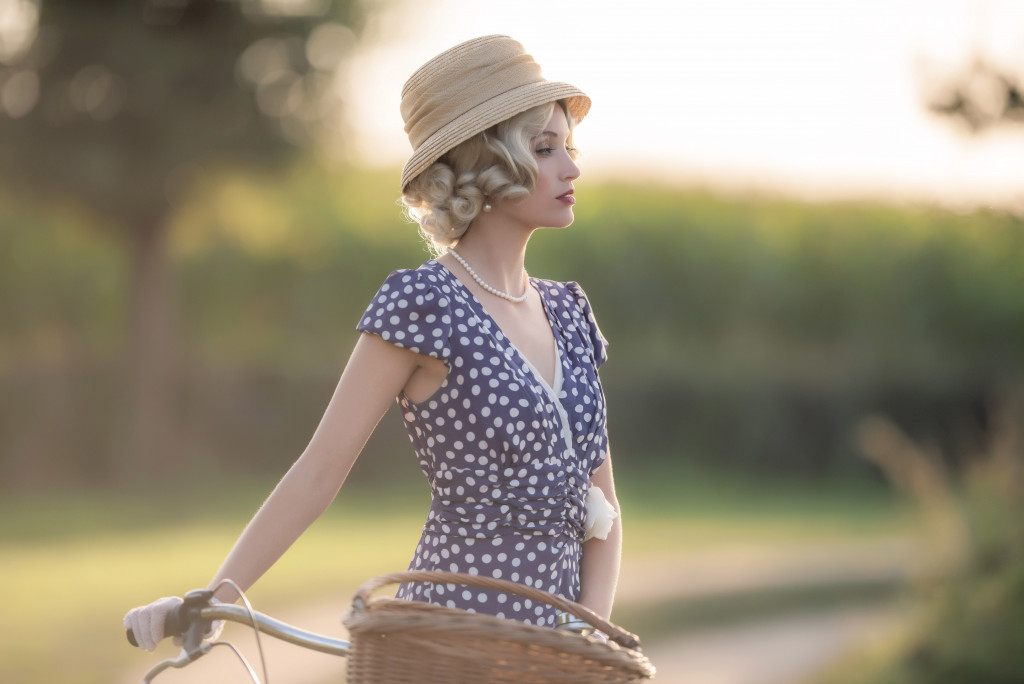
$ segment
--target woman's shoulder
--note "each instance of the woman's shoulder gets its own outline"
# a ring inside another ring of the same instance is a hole
[[[428,262],[415,269],[398,269],[389,274],[374,296],[357,326],[358,330],[380,335],[383,339],[421,354],[447,359],[451,352],[448,342],[451,332],[450,300],[451,288],[444,280],[440,265],[435,262]]]
[[[411,305],[422,306],[426,301],[434,306],[447,307],[453,291],[447,277],[445,268],[433,259],[415,268],[404,268],[391,271],[385,278],[371,302],[371,306],[375,303],[383,303],[389,300],[394,300],[403,308]]]
[[[577,332],[593,352],[596,366],[600,367],[606,360],[608,343],[601,332],[595,317],[589,300],[583,288],[575,281],[563,282],[536,278],[532,279],[553,312],[558,323],[564,329]]]
[[[413,283],[411,282],[421,283],[426,285],[435,284],[441,285],[444,281],[445,269],[439,262],[434,259],[430,259],[419,266],[415,268],[402,268],[391,271],[385,279],[384,284],[390,284],[400,282]]]
[[[564,306],[578,311],[587,315],[590,311],[589,299],[581,286],[575,281],[558,281],[532,277],[535,285],[549,303],[560,307]]]
[[[417,298],[426,297],[431,300],[438,300],[444,305],[452,291],[443,266],[434,260],[430,260],[416,268],[404,268],[391,271],[385,278],[374,297],[374,301],[392,298],[401,298],[411,296]]]

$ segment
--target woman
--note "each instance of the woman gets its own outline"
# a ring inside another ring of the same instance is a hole
[[[621,534],[608,449],[604,399],[596,371],[605,359],[605,344],[580,286],[530,278],[524,268],[526,246],[536,228],[565,228],[573,222],[573,182],[580,176],[571,142],[571,129],[589,110],[590,98],[569,84],[548,82],[521,45],[507,36],[486,36],[452,47],[417,70],[403,88],[401,109],[415,151],[402,172],[403,201],[439,256],[414,270],[395,271],[387,278],[357,326],[362,333],[311,442],[243,532],[210,586],[230,577],[244,589],[252,585],[332,502],[371,432],[396,395],[417,456],[432,489],[432,505],[410,568],[458,571],[507,579],[564,595],[609,618],[619,569]],[[556,610],[503,594],[448,585],[414,584],[400,587],[398,596],[544,625],[554,625]],[[141,646],[151,651],[163,636],[163,617],[179,601],[170,597],[130,611],[124,619]],[[222,601],[236,598],[226,586],[216,593]]]

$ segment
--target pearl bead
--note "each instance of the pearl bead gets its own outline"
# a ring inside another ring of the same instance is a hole
[[[449,247],[448,251],[463,267],[476,282],[486,291],[490,293],[514,303],[520,303],[526,300],[529,296],[528,275],[525,269],[523,271],[524,294],[520,296],[513,296],[505,292],[499,290],[486,283],[466,261],[466,260],[453,249]]]

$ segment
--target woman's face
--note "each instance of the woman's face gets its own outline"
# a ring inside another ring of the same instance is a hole
[[[580,169],[572,159],[568,145],[569,128],[564,110],[556,105],[552,116],[541,134],[532,140],[533,152],[538,165],[538,173],[535,187],[529,196],[520,201],[505,202],[494,209],[531,228],[547,227],[560,228],[570,226],[574,219],[573,207],[575,203],[573,181],[579,177]]]

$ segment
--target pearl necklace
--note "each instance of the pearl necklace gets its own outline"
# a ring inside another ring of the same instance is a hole
[[[524,294],[520,296],[514,296],[493,287],[485,282],[466,261],[466,260],[453,249],[449,247],[448,251],[465,269],[469,274],[483,289],[492,294],[514,303],[520,303],[525,301],[529,297],[528,275],[525,269],[523,269],[523,276]]]

